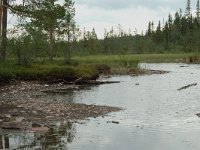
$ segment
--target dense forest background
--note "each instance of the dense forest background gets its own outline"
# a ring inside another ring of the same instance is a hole
[[[105,30],[104,37],[103,39],[98,39],[97,35],[94,28],[90,31],[82,30],[81,32],[76,23],[74,18],[75,14],[75,9],[73,0],[66,0],[60,5],[57,0],[27,0],[20,4],[13,1],[6,5],[6,9],[9,9],[18,19],[17,25],[7,31],[6,59],[15,58],[19,64],[25,64],[30,63],[38,58],[43,59],[48,58],[52,61],[55,57],[60,58],[64,58],[65,62],[70,62],[71,56],[76,55],[81,56],[103,54],[109,55],[114,54],[132,54],[155,53],[184,53],[199,52],[199,39],[200,13],[199,0],[196,3],[196,10],[195,14],[192,14],[192,9],[190,4],[190,0],[187,0],[186,7],[183,13],[182,8],[174,14],[169,14],[168,18],[155,23],[151,20],[147,26],[148,28],[144,33],[137,33],[137,29],[133,31],[124,31],[122,26],[119,24],[117,29],[112,28],[109,30]]]

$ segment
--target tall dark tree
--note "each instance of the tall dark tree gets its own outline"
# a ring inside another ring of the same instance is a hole
[[[164,41],[164,46],[165,50],[169,50],[169,32],[170,34],[168,22],[166,22],[165,25],[163,32],[164,39],[165,43]]]
[[[151,36],[152,32],[151,21],[149,21],[147,32],[147,35],[150,36]]]
[[[154,35],[154,41],[159,44],[161,43],[163,39],[162,38],[161,24],[160,20],[157,27],[157,28]]]
[[[75,11],[74,2],[71,0],[65,0],[64,5],[65,14],[61,21],[60,27],[62,28],[60,29],[62,34],[66,35],[67,43],[66,49],[65,60],[68,63],[72,62],[71,61],[71,52],[72,42],[74,41],[75,37],[75,33],[77,30],[76,24],[74,19],[75,15]]]
[[[36,26],[43,28],[49,35],[49,59],[52,60],[53,60],[54,52],[53,53],[54,47],[55,37],[55,33],[59,26],[60,20],[64,17],[65,13],[64,7],[58,4],[56,4],[54,3],[58,0],[44,0],[41,2],[39,1],[36,6],[33,2],[32,4],[28,6],[28,9],[32,11],[31,22],[32,23]],[[49,15],[50,14],[52,15]]]
[[[200,5],[199,0],[197,0],[196,9],[196,18],[197,32],[197,52],[199,52],[199,30],[200,16]]]
[[[91,55],[92,54],[96,54],[97,53],[98,45],[98,40],[97,35],[95,29],[96,28],[93,28],[91,33],[89,33],[89,37],[88,41],[89,39],[88,43],[89,41],[89,47]]]
[[[200,18],[200,4],[199,0],[197,0],[196,7],[196,19],[199,24]]]
[[[7,12],[8,0],[1,0],[0,3],[0,8],[1,6],[0,11],[0,62],[4,62],[6,59],[6,54],[7,38],[7,33],[6,35],[7,31]]]
[[[185,12],[185,16],[188,17],[190,17],[191,13],[191,1],[189,0],[187,0],[186,8]]]

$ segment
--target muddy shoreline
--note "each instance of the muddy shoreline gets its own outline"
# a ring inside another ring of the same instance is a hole
[[[49,93],[61,93],[67,92],[65,93],[76,91],[87,88],[89,87],[85,85],[68,85],[60,83],[58,84],[46,84],[34,81],[25,82],[23,81],[16,82],[18,83],[1,86],[0,91],[0,95],[1,99],[0,104],[0,128],[4,129],[23,130],[32,130],[37,123],[37,130],[39,130],[38,127],[41,127],[41,131],[45,127],[43,126],[47,127],[58,122],[73,120],[82,120],[90,117],[94,118],[105,115],[111,112],[115,112],[123,109],[121,108],[105,106],[90,105],[74,103],[68,103],[63,101],[59,101],[52,99],[46,100],[45,96]]]
[[[1,99],[0,104],[0,129],[22,130],[39,131],[48,130],[48,128],[51,124],[55,124],[57,122],[62,122],[72,120],[83,120],[90,117],[94,118],[107,115],[108,113],[115,112],[123,110],[122,108],[107,106],[90,105],[74,103],[67,103],[64,101],[59,101],[52,99],[44,99],[49,94],[61,94],[70,92],[77,91],[87,88],[91,86],[95,86],[101,84],[118,83],[120,82],[112,82],[94,80],[82,79],[80,78],[67,84],[62,80],[58,80],[50,84],[49,82],[31,81],[20,81],[12,80],[9,84],[5,84],[0,86],[0,95]],[[136,75],[141,75],[148,74],[146,75],[157,74],[163,74],[168,73],[167,71],[155,70],[142,70],[139,74],[131,71],[132,70],[123,70],[123,72],[129,75],[135,76]],[[115,75],[121,75],[119,69],[117,74],[115,71]]]

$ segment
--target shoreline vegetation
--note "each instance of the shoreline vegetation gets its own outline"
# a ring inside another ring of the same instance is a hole
[[[130,55],[102,55],[94,56],[74,57],[70,64],[65,64],[62,60],[58,58],[51,62],[52,63],[38,61],[28,66],[17,65],[17,63],[10,61],[6,63],[0,64],[0,84],[4,84],[10,81],[39,81],[43,82],[52,83],[61,81],[65,81],[65,83],[71,83],[75,82],[80,79],[83,80],[96,80],[101,74],[114,75],[132,75],[151,74],[156,72],[154,72],[139,68],[139,63],[147,62],[148,63],[164,63],[162,62],[168,63],[172,62],[179,63],[200,63],[200,55],[190,54],[152,54]]]
[[[125,55],[120,57],[116,55],[106,56],[96,56],[74,57],[71,64],[64,64],[61,60],[57,59],[50,63],[46,63],[36,62],[29,66],[16,65],[16,63],[11,62],[4,64],[0,64],[0,81],[1,85],[0,92],[1,99],[0,104],[0,129],[23,130],[38,132],[47,132],[51,125],[59,121],[70,121],[83,120],[87,118],[104,116],[109,113],[123,110],[124,108],[113,107],[109,106],[88,105],[82,104],[73,104],[55,101],[50,99],[48,101],[35,97],[35,93],[40,93],[44,98],[46,94],[51,93],[64,94],[70,91],[79,90],[89,87],[89,85],[95,85],[111,83],[119,83],[117,82],[104,82],[97,80],[101,74],[110,76],[111,75],[132,75],[132,76],[148,74],[161,74],[168,73],[167,71],[157,70],[148,70],[139,68],[139,62],[144,62],[144,60],[149,60],[146,62],[174,62],[197,63],[198,57],[194,57],[196,62],[191,62],[190,59],[195,55],[191,54],[153,54],[149,55]]]

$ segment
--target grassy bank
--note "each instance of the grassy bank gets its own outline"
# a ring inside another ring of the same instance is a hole
[[[190,58],[196,59],[200,59],[200,54],[190,53],[182,53],[178,54],[142,54],[124,55],[102,55],[88,56],[78,57],[74,57],[74,59],[84,63],[101,63],[103,62],[112,66],[119,66],[120,62],[125,62],[128,64],[133,65],[138,63],[135,62],[143,62],[154,63],[173,62],[188,62]]]
[[[27,67],[9,63],[10,64],[1,64],[0,67],[0,82],[6,82],[12,79],[21,80],[31,80],[48,81],[52,81],[62,79],[66,81],[71,81],[81,77],[91,79],[96,79],[98,76],[98,72],[94,66],[84,66],[80,65],[76,66],[69,65],[49,64],[44,64],[46,65],[40,64],[34,65]]]
[[[199,61],[200,55],[190,54],[142,54],[140,55],[103,55],[93,56],[73,57],[73,62],[69,65],[64,64],[62,59],[58,58],[52,62],[44,61],[42,62],[38,61],[34,63],[30,66],[24,66],[16,65],[16,62],[12,62],[10,61],[4,64],[0,64],[0,82],[5,82],[11,79],[22,80],[33,80],[50,81],[54,80],[63,79],[67,81],[71,81],[80,78],[92,79],[96,79],[100,73],[109,73],[110,70],[114,70],[113,72],[117,74],[118,70],[120,75],[125,71],[130,71],[136,74],[140,71],[138,68],[138,62],[149,62],[153,63],[164,62],[180,62]]]

